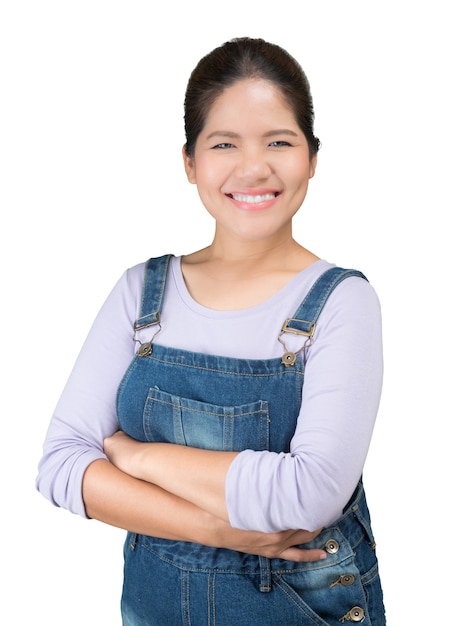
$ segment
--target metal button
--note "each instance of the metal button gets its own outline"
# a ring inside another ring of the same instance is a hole
[[[151,355],[152,353],[152,347],[151,343],[143,343],[139,348],[136,354],[140,357],[146,357]]]
[[[330,554],[334,554],[338,552],[339,550],[339,544],[335,539],[331,539],[326,542],[325,546],[325,550]]]
[[[296,357],[295,353],[288,351],[283,354],[281,361],[285,366],[291,366],[295,363],[296,359]]]
[[[332,588],[339,584],[343,585],[344,586],[349,586],[353,584],[355,580],[355,579],[354,575],[350,574],[345,574],[347,575],[342,575],[337,578],[334,582],[330,584],[330,588]]]
[[[349,613],[351,622],[360,622],[364,619],[365,613],[364,609],[360,607],[356,606],[351,609]]]

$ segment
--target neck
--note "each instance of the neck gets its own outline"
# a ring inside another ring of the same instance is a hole
[[[276,236],[265,239],[255,240],[240,239],[228,236],[217,228],[215,234],[212,244],[206,249],[207,259],[216,260],[229,264],[234,263],[261,263],[265,264],[285,262],[292,257],[297,256],[302,247],[293,239],[291,230],[281,233]]]
[[[232,237],[225,239],[217,235],[211,245],[182,259],[182,271],[189,292],[196,301],[209,308],[224,310],[239,309],[256,305],[270,297],[277,292],[298,273],[319,259],[319,258],[298,244],[292,237],[268,241],[266,240],[235,242]]]
[[[227,246],[215,241],[208,247],[185,257],[184,263],[197,264],[203,264],[207,266],[216,267],[225,274],[242,276],[257,275],[272,271],[291,271],[295,273],[302,270],[319,258],[301,246],[292,238],[291,241],[268,245]]]

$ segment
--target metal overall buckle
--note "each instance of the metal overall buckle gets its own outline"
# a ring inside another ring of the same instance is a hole
[[[152,353],[152,343],[155,337],[161,330],[160,315],[159,311],[156,315],[155,320],[147,324],[140,326],[137,325],[137,322],[134,323],[134,331],[133,338],[134,342],[139,343],[140,345],[137,351],[137,356],[142,357],[149,357]],[[159,325],[156,331],[148,342],[142,343],[137,337],[137,332],[142,329],[147,328],[154,325]]]
[[[285,351],[281,358],[281,362],[287,367],[294,365],[297,356],[302,350],[311,346],[313,339],[312,339],[315,329],[315,323],[307,320],[302,320],[295,318],[288,318],[284,323],[281,331],[278,337],[279,342],[281,343]],[[290,351],[282,338],[283,333],[290,333],[307,337],[307,338],[303,346],[295,352]],[[289,322],[296,322],[301,324],[305,324],[308,328],[308,330],[304,330],[289,327]]]

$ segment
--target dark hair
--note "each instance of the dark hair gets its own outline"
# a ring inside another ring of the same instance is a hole
[[[191,74],[187,86],[184,104],[184,116],[186,140],[186,154],[193,157],[196,141],[205,124],[209,109],[223,90],[240,80],[254,78],[260,78],[270,81],[277,86],[292,109],[298,124],[307,139],[310,155],[316,154],[320,147],[320,142],[313,132],[314,112],[309,82],[299,63],[286,51],[278,45],[269,43],[262,39],[244,37],[233,39],[216,48],[201,59]]]

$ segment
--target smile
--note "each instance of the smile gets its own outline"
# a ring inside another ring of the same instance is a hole
[[[232,199],[236,201],[245,203],[254,204],[264,202],[275,199],[279,195],[276,191],[276,193],[269,193],[261,195],[236,194],[228,194]]]

